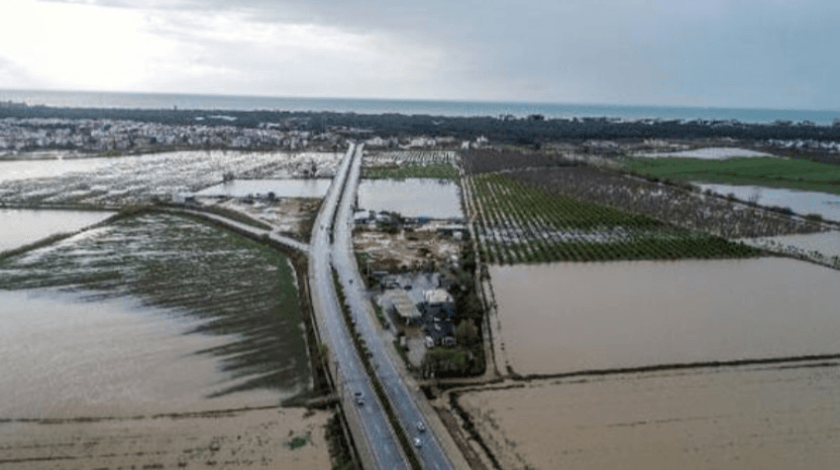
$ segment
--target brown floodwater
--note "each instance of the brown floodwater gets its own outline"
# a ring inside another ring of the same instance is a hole
[[[0,419],[32,419],[86,417],[120,417],[190,411],[276,405],[281,398],[276,390],[254,390],[212,398],[219,391],[231,386],[231,376],[221,369],[218,358],[199,352],[235,342],[236,336],[184,334],[201,323],[166,310],[145,305],[130,297],[91,302],[83,300],[76,294],[47,290],[7,291],[0,289],[0,382]]]
[[[840,273],[820,266],[785,258],[760,258],[743,260],[642,261],[597,263],[558,263],[539,265],[493,266],[490,270],[508,359],[518,374],[552,374],[592,369],[628,368],[652,365],[840,353],[840,314]]]
[[[686,468],[723,469],[837,469],[840,431],[840,362],[826,362],[788,363],[774,366],[701,369],[641,374],[620,374],[595,378],[533,381],[521,388],[467,393],[458,401],[471,416],[479,434],[505,469],[629,469],[666,470]]]

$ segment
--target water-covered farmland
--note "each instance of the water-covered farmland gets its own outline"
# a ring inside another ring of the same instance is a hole
[[[113,214],[113,212],[103,211],[71,211],[0,209],[0,252],[30,244],[44,238],[60,233],[71,233],[101,221]]]
[[[840,354],[840,340],[836,333],[840,327],[836,306],[840,304],[837,271],[788,258],[758,258],[742,260],[700,260],[591,263],[559,263],[538,265],[490,266],[490,273],[508,362],[515,372],[522,374],[553,374],[595,369],[610,369],[704,362]]]
[[[685,468],[746,469],[834,468],[837,462],[838,416],[837,390],[840,385],[840,362],[831,360],[726,368],[712,368],[552,380],[540,380],[492,390],[466,393],[457,400],[467,412],[478,434],[504,469],[618,469],[639,468],[658,470]]]
[[[241,406],[272,405],[309,391],[311,383],[305,336],[294,271],[286,257],[253,241],[190,219],[171,215],[147,214],[123,219],[0,263],[0,321],[2,325],[4,358],[15,357],[0,364],[0,389],[13,390],[4,400],[4,414],[25,410],[28,417],[51,415],[87,416],[123,412],[128,413],[229,407],[233,402]]]
[[[738,199],[746,201],[753,200],[760,205],[787,208],[798,214],[804,215],[809,214],[818,214],[825,219],[840,222],[840,196],[822,192],[763,187],[759,186],[695,183],[703,190],[709,190],[717,194],[726,195],[732,194]]]
[[[402,180],[364,180],[359,184],[358,193],[358,206],[360,210],[364,210],[397,212],[406,217],[424,217],[432,219],[463,219],[463,211],[460,200],[460,190],[458,184],[449,180],[418,178],[409,178]]]
[[[0,174],[5,174],[12,167],[22,176],[6,182],[0,188],[0,201],[7,204],[42,204],[120,205],[144,203],[156,198],[169,201],[175,193],[191,193],[221,182],[226,174],[238,179],[275,179],[305,177],[332,177],[341,155],[332,153],[304,153],[209,151],[183,151],[135,156],[89,159],[75,161],[35,160],[0,161]],[[72,169],[61,169],[68,163]]]

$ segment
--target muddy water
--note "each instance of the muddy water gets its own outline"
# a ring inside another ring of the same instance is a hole
[[[229,408],[278,404],[278,395],[264,390],[215,398],[207,398],[230,382],[230,378],[219,369],[216,359],[196,352],[233,342],[231,336],[183,335],[200,323],[170,312],[142,305],[136,300],[126,298],[86,302],[75,295],[49,290],[23,291],[0,291],[0,384],[0,418],[54,418],[146,415],[156,413]]]
[[[838,421],[840,417],[840,365],[835,361],[779,365],[770,367],[704,369],[665,373],[622,375],[533,382],[520,388],[465,394],[459,401],[471,415],[479,433],[505,469],[634,469],[665,470],[686,468],[747,469],[831,469],[837,466]]]
[[[321,179],[294,179],[272,180],[235,180],[230,182],[209,187],[196,193],[197,196],[219,196],[242,197],[259,194],[266,195],[270,192],[274,193],[276,197],[315,198],[324,198],[332,179]]]
[[[693,183],[704,191],[709,189],[716,193],[723,195],[733,194],[739,199],[746,201],[758,196],[757,204],[765,206],[772,206],[787,207],[796,213],[803,215],[813,213],[819,214],[826,219],[840,222],[840,195],[809,191],[803,191],[755,186],[740,186],[724,184],[709,184]]]
[[[409,178],[404,180],[363,180],[360,184],[358,190],[359,210],[365,210],[397,212],[408,217],[427,217],[433,219],[460,219],[464,217],[460,202],[458,185],[452,181],[421,178]]]
[[[522,374],[550,374],[583,370],[634,367],[660,364],[840,353],[840,317],[837,313],[840,302],[840,273],[823,267],[784,258],[761,258],[745,260],[717,260],[711,261],[575,263],[491,267],[490,271],[508,357],[515,371]]]
[[[138,414],[248,406],[274,405],[312,389],[303,324],[294,273],[287,257],[247,239],[192,220],[168,215],[143,215],[99,227],[51,245],[0,262],[0,402],[0,418],[59,416],[131,416]]]
[[[28,244],[58,233],[74,232],[103,220],[110,216],[114,212],[72,211],[37,210],[0,209],[0,252]]]

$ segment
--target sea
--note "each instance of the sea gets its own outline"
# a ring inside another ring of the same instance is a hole
[[[523,102],[343,98],[317,98],[180,94],[26,90],[0,90],[0,104],[6,102],[25,103],[30,106],[41,105],[55,107],[216,110],[246,111],[261,110],[303,112],[332,112],[366,114],[383,114],[388,113],[456,117],[512,115],[518,117],[540,114],[547,118],[604,117],[631,120],[645,119],[680,120],[735,120],[746,123],[771,123],[779,120],[795,122],[810,121],[819,125],[831,125],[840,115],[840,110],[785,110],[779,109],[625,105]]]

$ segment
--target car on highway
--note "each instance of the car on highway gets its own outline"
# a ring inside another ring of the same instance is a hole
[[[425,432],[426,428],[423,422],[422,421],[418,421],[416,425],[417,430],[422,433],[423,432]]]
[[[422,446],[422,442],[420,438],[419,437],[415,437],[413,441],[414,446],[417,448],[421,448]]]
[[[364,393],[360,391],[356,391],[354,394],[354,399],[356,403],[356,404],[360,406],[364,404],[364,399],[363,401]]]

